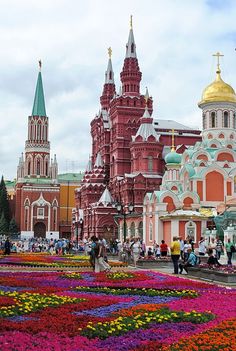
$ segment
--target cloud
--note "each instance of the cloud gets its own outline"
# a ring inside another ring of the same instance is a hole
[[[140,68],[143,73],[141,87],[143,93],[147,85],[154,100],[153,118],[173,119],[187,125],[201,128],[201,111],[197,105],[205,86],[214,80],[216,63],[211,54],[219,50],[225,54],[222,63],[222,77],[228,83],[236,87],[235,42],[235,28],[236,8],[235,1],[223,1],[155,0],[124,0],[116,1],[102,0],[98,1],[66,0],[43,0],[39,2],[27,0],[9,0],[1,2],[0,23],[1,50],[0,67],[0,116],[1,120],[0,155],[1,172],[5,178],[15,178],[18,158],[24,149],[27,132],[27,119],[32,110],[37,74],[38,59],[42,59],[43,64],[42,71],[47,113],[49,117],[50,129],[49,135],[52,155],[56,152],[60,172],[83,170],[86,166],[91,149],[90,123],[100,107],[99,100],[102,90],[107,62],[107,49],[110,45],[113,50],[112,60],[117,90],[120,84],[119,76],[122,69],[129,29],[129,15],[133,15],[134,32]]]

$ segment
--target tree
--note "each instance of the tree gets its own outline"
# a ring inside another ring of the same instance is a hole
[[[5,220],[4,213],[2,212],[0,220],[0,234],[5,235],[3,234],[8,234],[8,230],[9,226],[6,219]]]
[[[10,218],[10,208],[9,204],[8,195],[5,183],[3,176],[2,176],[0,184],[0,217],[3,213],[8,226],[9,226]]]
[[[12,218],[9,225],[9,232],[10,234],[14,234],[18,232],[18,227],[16,222],[14,218]]]

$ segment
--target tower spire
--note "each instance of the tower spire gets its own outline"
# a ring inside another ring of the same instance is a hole
[[[110,46],[108,49],[108,58],[109,56],[108,62],[107,69],[105,73],[105,81],[103,89],[102,95],[100,98],[101,105],[103,109],[108,109],[109,103],[110,101],[113,97],[115,93],[115,89],[114,74],[112,66],[111,55],[112,57],[112,50]]]
[[[128,42],[126,46],[126,58],[133,57],[133,58],[137,58],[136,51],[136,47],[134,38],[133,29],[133,17],[131,14],[130,19],[130,30],[128,40]]]
[[[39,70],[36,88],[35,93],[34,102],[32,112],[32,116],[46,116],[46,111],[45,104],[43,87],[41,71],[42,63],[40,59],[39,61]]]
[[[108,49],[108,55],[109,57],[107,69],[105,73],[105,84],[114,84],[114,74],[112,66],[111,58],[112,54],[112,50],[110,46]]]
[[[133,31],[133,22],[132,17],[131,15],[130,22],[130,29],[129,33],[128,42],[126,45],[126,53],[123,67],[122,71],[120,75],[122,84],[122,94],[130,96],[140,96],[140,83],[142,75],[140,71],[137,57],[136,52],[136,48]]]

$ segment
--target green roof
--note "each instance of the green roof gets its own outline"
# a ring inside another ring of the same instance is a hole
[[[25,179],[21,182],[20,180],[20,183],[35,184],[54,184],[53,180],[50,178],[23,178]]]
[[[45,107],[44,94],[43,90],[42,77],[41,72],[38,73],[38,78],[36,88],[34,101],[32,113],[32,116],[46,116],[46,111]]]
[[[58,181],[61,182],[65,181],[69,181],[73,182],[71,181],[79,182],[81,181],[84,175],[84,173],[82,172],[78,173],[72,173],[58,174]]]
[[[16,183],[15,179],[14,181],[6,180],[5,179],[5,183],[6,187],[14,187]]]

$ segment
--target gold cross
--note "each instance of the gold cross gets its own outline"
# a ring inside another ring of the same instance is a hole
[[[133,26],[132,19],[133,16],[131,14],[130,19],[130,27],[132,30]]]
[[[110,46],[108,49],[108,53],[110,60],[112,55],[112,50]]]
[[[212,55],[212,56],[217,57],[217,68],[219,71],[220,67],[220,61],[219,61],[221,56],[222,57],[225,55],[221,54],[219,53],[221,52],[217,52],[217,53]]]

